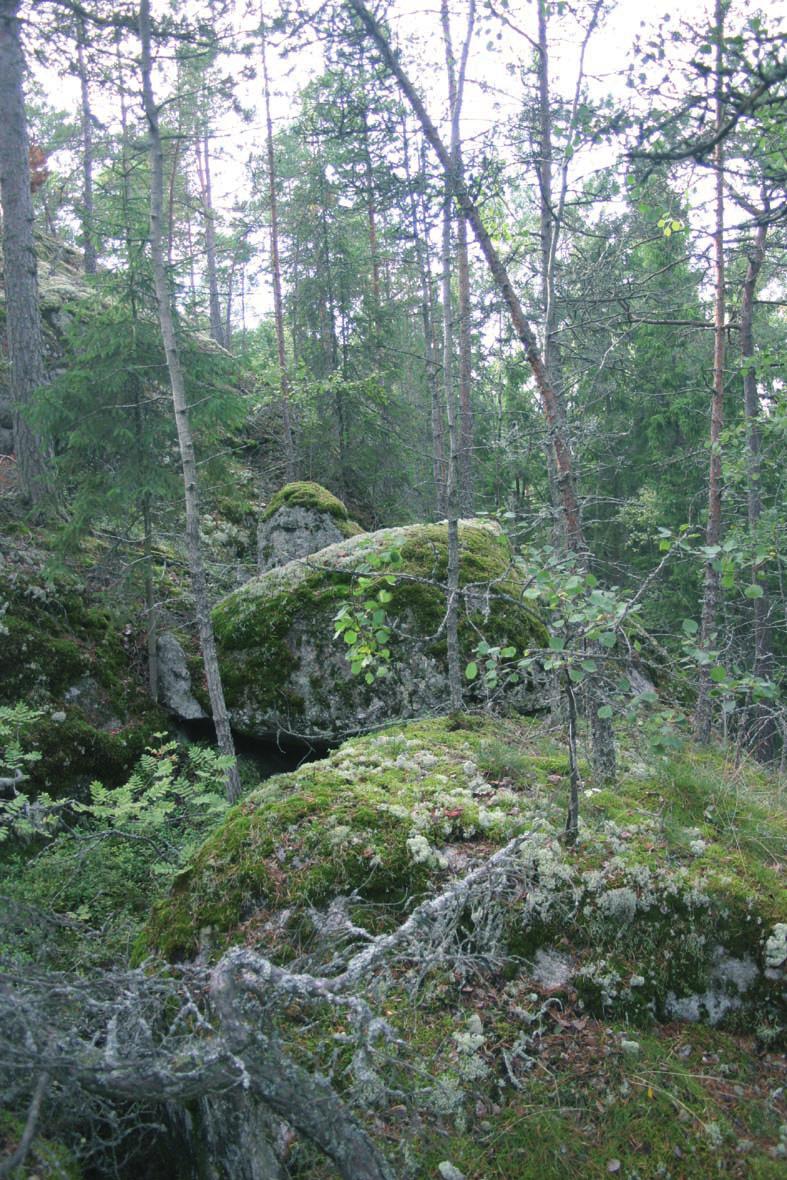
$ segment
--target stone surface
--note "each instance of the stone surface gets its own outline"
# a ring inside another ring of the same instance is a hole
[[[158,637],[157,645],[159,680],[159,703],[183,720],[204,719],[207,715],[193,694],[190,675],[184,650],[177,638],[172,633],[166,632]]]
[[[271,569],[284,565],[295,559],[305,557],[343,540],[344,536],[334,517],[306,507],[285,505],[274,516],[261,522],[258,531],[258,572],[264,573]]]
[[[444,711],[449,705],[445,631],[445,589],[446,529],[444,525],[415,525],[354,536],[255,578],[222,601],[214,611],[214,625],[226,698],[235,729],[261,738],[281,732],[331,740],[391,720]],[[543,628],[530,608],[515,599],[523,587],[523,575],[514,571],[508,546],[496,524],[476,521],[461,524],[461,580],[466,592],[459,615],[462,669],[481,640],[518,649],[545,646]],[[389,676],[367,685],[364,674],[353,675],[347,657],[347,643],[334,637],[334,618],[343,604],[354,602],[351,591],[359,575],[371,578],[365,601],[383,591],[391,657]],[[529,680],[511,692],[510,702],[530,712],[542,704],[542,696]],[[463,684],[468,702],[486,700],[482,678]],[[400,564],[369,569],[369,563],[392,551],[402,554]]]
[[[261,574],[297,559],[306,557],[361,532],[360,526],[351,521],[344,503],[320,485],[309,481],[302,481],[286,485],[272,497],[260,521],[257,540],[258,570]]]

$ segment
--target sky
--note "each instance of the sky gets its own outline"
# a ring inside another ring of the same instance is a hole
[[[521,65],[531,62],[533,51],[526,37],[536,37],[536,12],[534,4],[513,0],[505,10],[510,26],[491,25],[480,16],[468,67],[468,84],[463,114],[463,134],[471,144],[476,137],[491,133],[497,147],[503,146],[497,130],[522,102]],[[672,0],[650,0],[644,9],[641,0],[607,0],[605,16],[588,44],[584,69],[592,97],[631,98],[623,75],[637,37],[658,26],[663,19],[678,20]],[[417,81],[431,113],[438,120],[444,116],[446,101],[439,5],[426,6],[418,0],[395,0],[390,21],[396,37],[402,38],[404,65]],[[250,124],[242,127],[234,115],[224,115],[215,125],[213,183],[216,207],[230,208],[235,197],[246,192],[245,165],[251,148],[260,153],[264,143],[264,117],[259,80],[238,83],[242,104],[256,111]],[[269,43],[269,67],[273,80],[273,111],[275,126],[282,127],[292,116],[298,90],[321,70],[321,54],[317,44],[285,59],[275,37]],[[559,25],[550,27],[552,86],[571,97],[576,84],[579,39],[575,26],[562,35]],[[72,63],[66,61],[60,71],[51,65],[36,70],[36,80],[54,105],[79,110],[79,84],[69,72]],[[708,23],[713,0],[683,0],[678,17],[700,25]],[[577,176],[612,163],[611,150],[601,147],[576,160]],[[455,43],[462,38],[466,3],[455,0],[453,21]],[[270,296],[263,282],[254,300],[258,315],[268,310]],[[242,14],[244,5],[237,3],[237,28],[249,30],[256,21]],[[787,0],[769,0],[767,7],[772,14],[787,13]],[[208,6],[195,0],[185,0],[185,8],[204,16]],[[155,83],[159,97],[166,93],[166,66]],[[240,78],[240,66],[247,61],[230,62],[230,71]],[[700,201],[704,193],[701,183],[691,190]],[[579,0],[585,12],[589,7],[588,0]],[[30,15],[35,22],[35,2]],[[102,117],[100,100],[96,112]]]

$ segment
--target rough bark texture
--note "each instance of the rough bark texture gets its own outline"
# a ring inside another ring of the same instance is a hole
[[[268,169],[268,190],[270,214],[270,234],[271,266],[274,302],[274,314],[279,372],[286,482],[291,482],[297,478],[297,466],[292,428],[290,404],[290,384],[286,353],[278,225],[277,179],[273,129],[270,100],[270,87],[267,63],[266,40],[264,11],[261,5],[260,16],[260,33],[266,125],[266,149]]]
[[[97,251],[95,239],[93,181],[93,119],[90,100],[90,89],[84,50],[85,42],[84,22],[80,20],[78,30],[77,53],[77,61],[81,92],[81,109],[83,168],[82,229],[84,270],[89,276],[97,273]]]
[[[141,0],[139,21],[142,55],[143,100],[150,134],[151,180],[151,252],[160,325],[170,380],[184,481],[186,516],[186,543],[198,631],[217,742],[222,754],[234,757],[234,747],[217,660],[207,585],[200,544],[197,466],[186,398],[183,373],[176,340],[170,290],[165,268],[162,243],[163,159],[158,113],[152,90],[150,0]],[[234,764],[227,774],[227,796],[231,803],[238,799],[241,789],[238,767]]]
[[[711,402],[710,455],[708,490],[708,513],[705,541],[707,547],[718,546],[721,536],[722,484],[721,438],[723,427],[725,369],[725,307],[724,216],[724,159],[723,144],[720,139],[714,151],[715,190],[714,268],[715,276],[713,390]],[[700,635],[700,645],[703,649],[712,647],[715,637],[721,592],[720,574],[714,560],[708,560],[705,566]],[[712,711],[710,665],[703,665],[699,670],[698,695],[694,720],[695,736],[700,743],[707,744],[711,737]],[[724,11],[722,0],[716,0],[715,15],[716,29],[715,75],[716,81],[715,122],[717,130],[722,127],[724,114],[722,94],[723,44],[723,29]]]
[[[19,0],[0,0],[0,192],[2,199],[3,245],[3,268],[6,303],[7,344],[10,366],[10,388],[13,411],[13,437],[22,494],[32,503],[38,503],[48,490],[45,454],[38,438],[25,419],[25,411],[35,390],[47,381],[40,310],[38,299],[37,267],[33,230],[33,212],[29,173],[29,149],[23,95],[24,62],[20,36]]]
[[[751,543],[756,553],[759,524],[762,512],[762,501],[760,491],[761,463],[761,434],[759,424],[760,405],[757,384],[753,322],[754,299],[765,255],[768,224],[764,219],[757,229],[750,251],[742,295],[740,319],[740,341],[743,366],[744,406],[746,429],[746,475],[748,523]],[[769,620],[769,600],[766,588],[759,580],[760,566],[755,563],[752,570],[753,583],[759,587],[762,595],[753,599],[753,659],[752,670],[755,676],[765,679],[772,677],[774,665],[773,643]],[[776,734],[770,710],[761,706],[753,708],[748,727],[751,745],[758,757],[768,760],[774,754]]]
[[[457,174],[451,153],[442,140],[421,99],[387,40],[383,30],[361,0],[346,0],[347,5],[359,20],[417,118],[425,138],[436,155],[446,177],[450,179],[453,195],[460,212],[470,225],[497,287],[506,305],[515,332],[523,347],[538,390],[555,457],[557,491],[564,522],[566,549],[578,555],[582,563],[587,562],[587,547],[583,532],[575,481],[574,462],[558,395],[531,327],[504,263],[497,251],[485,226],[480,212],[461,173]],[[602,779],[612,781],[616,773],[614,739],[610,722],[597,716],[599,701],[589,692],[592,722],[594,771]],[[595,15],[589,27],[588,36],[594,25]]]
[[[221,346],[225,345],[224,325],[219,297],[216,259],[215,214],[212,203],[212,182],[210,160],[210,142],[206,119],[205,126],[195,145],[200,194],[204,223],[206,273],[208,284],[210,333],[213,340]],[[173,185],[170,192],[174,194],[174,180],[177,170],[173,168]]]

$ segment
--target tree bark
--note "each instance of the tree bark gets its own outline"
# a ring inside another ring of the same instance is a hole
[[[277,180],[274,139],[270,100],[270,85],[267,61],[264,7],[260,7],[260,34],[266,125],[266,146],[268,170],[268,188],[270,215],[270,240],[275,326],[280,385],[280,392],[286,479],[289,483],[297,478],[297,467],[291,416],[291,390],[286,353],[280,255],[279,244]]]
[[[43,445],[24,417],[35,390],[47,382],[42,326],[38,295],[37,268],[33,229],[34,219],[29,176],[29,150],[23,92],[24,63],[18,12],[22,0],[0,0],[0,194],[2,201],[2,229],[7,341],[10,366],[10,390],[13,409],[13,438],[22,495],[29,503],[38,504],[50,489]]]
[[[760,487],[762,442],[759,421],[760,404],[758,395],[753,326],[753,313],[756,290],[765,256],[768,222],[764,218],[758,226],[751,248],[743,288],[740,316],[740,343],[743,368],[744,408],[746,431],[746,479],[748,527],[753,554],[757,553],[759,524],[762,513],[762,503]],[[753,673],[757,678],[768,679],[773,675],[774,659],[772,636],[769,621],[770,614],[767,588],[758,580],[761,567],[755,560],[752,569],[752,584],[758,587],[761,596],[753,598]],[[774,755],[776,734],[770,711],[761,706],[754,706],[748,727],[752,749],[760,759],[767,760]]]
[[[83,171],[82,223],[83,257],[84,270],[87,275],[95,275],[97,270],[97,250],[95,236],[93,184],[93,119],[91,107],[89,81],[84,50],[86,40],[85,35],[84,21],[80,18],[78,22],[77,51],[77,63],[81,94],[81,108]]]
[[[198,631],[217,742],[221,753],[234,758],[234,748],[217,659],[205,570],[201,550],[197,465],[186,397],[184,379],[175,333],[171,293],[165,268],[162,239],[163,183],[163,157],[158,110],[153,96],[152,79],[150,0],[140,0],[139,29],[142,48],[142,76],[144,108],[149,127],[151,174],[150,223],[150,245],[160,326],[170,380],[183,474],[186,512],[186,542]],[[237,765],[234,761],[227,773],[227,798],[234,803],[240,796],[241,786]]]
[[[210,335],[212,339],[221,346],[225,346],[224,326],[219,295],[216,258],[215,213],[212,203],[212,183],[210,161],[210,146],[207,116],[201,134],[197,137],[195,148],[198,176],[200,187],[200,201],[202,208],[204,223],[206,274],[208,285]]]
[[[726,312],[724,242],[724,155],[723,142],[720,138],[714,150],[715,190],[714,267],[715,276],[713,389],[711,401],[710,456],[708,491],[708,514],[705,538],[706,547],[718,546],[721,537],[722,487],[722,467],[721,438],[723,426],[725,370],[725,316]],[[721,595],[720,575],[715,558],[709,558],[705,564],[700,636],[700,647],[707,650],[714,643]],[[700,743],[706,744],[711,740],[712,710],[710,666],[706,664],[700,667],[694,721],[695,736]],[[724,9],[723,0],[715,0],[715,124],[717,131],[722,127],[724,114],[722,89]]]
[[[474,432],[471,394],[472,376],[470,288],[467,219],[461,209],[456,218],[456,259],[458,308],[459,402],[458,479],[459,483],[458,508],[462,515],[472,515],[474,504],[474,485],[473,466]],[[469,0],[466,32],[458,70],[454,52],[448,4],[447,0],[441,0],[441,19],[448,84],[450,119],[450,154],[452,174],[458,180],[464,180],[464,167],[461,134],[461,113],[463,101],[466,65],[474,29],[475,15],[475,0]]]

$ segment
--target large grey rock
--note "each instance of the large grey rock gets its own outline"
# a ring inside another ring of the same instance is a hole
[[[261,522],[258,531],[258,572],[264,573],[271,569],[284,565],[295,559],[308,556],[345,539],[334,517],[309,508],[297,506],[284,506],[269,519]]]
[[[301,481],[286,485],[273,496],[264,513],[258,528],[258,570],[260,574],[296,559],[306,557],[361,532],[360,526],[350,520],[344,503],[319,484],[309,481]]]
[[[190,674],[184,649],[176,637],[172,633],[166,632],[158,636],[157,645],[159,684],[159,703],[183,720],[204,719],[207,715],[193,694]]]
[[[225,693],[234,728],[254,736],[269,736],[281,731],[332,740],[387,721],[443,711],[450,707],[444,622],[445,612],[446,525],[412,525],[352,537],[257,577],[224,599],[214,610],[214,625]],[[526,647],[544,647],[545,637],[541,623],[520,596],[524,586],[523,575],[512,564],[509,547],[496,524],[470,520],[461,525],[461,582],[467,589],[461,607],[460,640],[463,669],[481,638],[500,647],[513,645],[520,654]],[[385,620],[374,623],[391,631],[383,643],[390,651],[390,674],[378,680],[374,663],[352,673],[344,637],[334,638],[334,618],[344,603],[353,603],[359,575],[372,579],[357,602],[369,601],[382,592]],[[519,708],[532,709],[542,705],[541,690],[524,683],[511,696]],[[469,701],[484,701],[485,692],[481,678],[464,684]],[[392,550],[402,555],[400,564],[376,568],[373,562]]]

